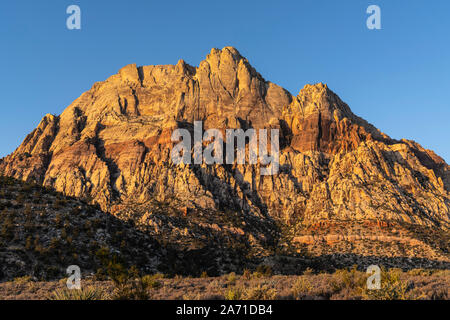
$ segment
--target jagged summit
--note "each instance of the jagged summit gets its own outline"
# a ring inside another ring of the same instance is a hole
[[[103,82],[99,82],[68,106],[60,116],[45,116],[37,128],[29,134],[18,149],[0,162],[0,173],[25,180],[34,180],[71,196],[92,198],[105,210],[115,212],[146,205],[152,198],[162,202],[175,196],[182,207],[226,209],[289,221],[299,220],[310,222],[326,219],[349,220],[377,219],[403,221],[431,226],[448,227],[450,204],[449,200],[450,176],[449,166],[433,153],[412,142],[392,140],[366,121],[353,114],[349,107],[325,84],[306,85],[296,97],[276,84],[265,80],[235,48],[226,47],[221,50],[213,49],[196,68],[181,60],[175,65],[126,66]],[[177,167],[170,164],[171,133],[178,126],[190,127],[195,120],[202,120],[205,128],[279,128],[282,148],[280,173],[269,179],[260,178],[258,166],[211,166],[200,169],[194,166]]]

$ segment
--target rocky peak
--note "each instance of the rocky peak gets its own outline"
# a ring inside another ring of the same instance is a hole
[[[339,118],[348,117],[353,115],[350,110],[348,106],[343,102],[340,99],[335,93],[328,88],[327,84],[318,83],[313,85],[309,84],[305,85],[300,91],[297,98],[302,107],[303,112],[306,114],[317,112],[333,115],[336,110],[338,115],[339,113]]]
[[[103,82],[99,82],[77,99],[58,117],[46,116],[35,130],[29,134],[18,149],[0,163],[1,174],[25,180],[34,180],[71,196],[92,198],[110,212],[118,212],[131,203],[144,205],[152,199],[163,200],[175,195],[182,206],[232,210],[285,220],[356,219],[377,218],[407,221],[424,224],[449,225],[449,166],[435,154],[412,142],[392,140],[366,121],[353,114],[349,107],[325,84],[306,85],[296,97],[281,87],[264,79],[235,48],[226,47],[221,50],[213,49],[197,68],[181,60],[175,65],[137,66],[133,64],[126,66]],[[270,179],[260,178],[258,166],[213,166],[207,167],[173,166],[170,161],[171,133],[178,126],[192,127],[194,120],[202,120],[205,128],[280,128],[282,144],[280,173]]]
[[[206,57],[204,61],[210,64],[211,66],[218,67],[222,64],[230,66],[235,66],[239,64],[241,60],[246,60],[239,52],[235,47],[227,46],[222,49],[212,48],[210,52]]]

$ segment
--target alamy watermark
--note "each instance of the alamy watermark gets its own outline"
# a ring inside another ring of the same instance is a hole
[[[67,268],[66,273],[71,276],[69,276],[66,282],[68,290],[75,290],[73,289],[80,290],[81,288],[81,270],[79,266],[75,265],[72,265]]]
[[[249,129],[245,131],[242,129],[226,129],[226,140],[223,139],[222,131],[215,129],[208,129],[203,133],[203,125],[201,121],[194,121],[194,142],[192,139],[190,131],[186,129],[175,129],[171,137],[172,142],[178,142],[171,151],[171,159],[174,164],[200,164],[204,163],[209,165],[214,164],[247,164],[257,165],[258,161],[261,166],[260,171],[260,175],[273,175],[278,173],[279,169],[279,129],[270,129],[270,143],[268,141],[268,129]],[[270,154],[267,148],[270,144]],[[226,148],[224,154],[224,143]],[[248,154],[245,153],[248,148]],[[191,151],[193,148],[193,156]]]
[[[366,273],[370,275],[367,280],[367,289],[372,290],[377,290],[381,289],[381,270],[379,266],[377,265],[371,265],[367,268]]]
[[[366,25],[369,30],[380,30],[381,28],[381,10],[379,6],[377,5],[371,5],[367,8],[366,13],[371,15],[367,18]]]
[[[381,8],[377,5],[371,5],[366,8],[366,13],[371,15],[366,19],[366,25],[369,30],[381,30]],[[81,30],[81,8],[77,5],[71,5],[66,8],[66,13],[70,15],[66,21],[66,25],[69,30]]]
[[[81,10],[79,6],[77,5],[71,5],[66,9],[66,13],[71,15],[67,18],[66,23],[66,25],[69,30],[80,30],[81,28]]]

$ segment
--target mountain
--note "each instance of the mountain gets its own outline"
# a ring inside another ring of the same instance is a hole
[[[195,248],[223,248],[216,258],[218,264],[236,265],[236,261],[224,254],[230,247],[250,258],[265,258],[267,263],[275,263],[267,257],[302,253],[315,258],[343,254],[353,257],[345,263],[351,263],[358,257],[418,258],[449,263],[450,169],[443,159],[413,141],[392,139],[358,116],[325,84],[306,85],[296,97],[276,84],[266,81],[235,48],[226,47],[221,50],[213,49],[196,68],[181,60],[176,65],[146,66],[127,65],[105,81],[96,83],[69,106],[58,116],[46,115],[35,129],[12,154],[0,160],[0,174],[41,185],[100,206],[103,211],[122,220],[131,220],[137,228],[157,238],[165,245],[189,250]],[[171,161],[170,152],[175,144],[171,139],[172,132],[180,127],[192,131],[194,121],[202,121],[204,128],[280,129],[280,168],[278,174],[271,176],[261,175],[261,165],[241,164],[208,165],[204,164],[176,165]]]

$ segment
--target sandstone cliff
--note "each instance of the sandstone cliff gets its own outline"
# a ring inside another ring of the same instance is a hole
[[[58,116],[46,115],[35,130],[29,134],[15,152],[0,161],[0,173],[24,180],[32,180],[68,195],[87,199],[100,205],[104,210],[126,219],[131,218],[154,231],[171,227],[164,214],[154,214],[155,203],[165,204],[187,216],[195,211],[207,216],[219,211],[241,216],[243,223],[231,233],[257,237],[248,241],[262,245],[276,236],[273,224],[309,226],[322,221],[360,221],[377,220],[418,225],[448,231],[450,219],[450,168],[443,159],[413,141],[392,139],[353,113],[347,105],[324,84],[307,85],[295,96],[279,86],[264,79],[235,48],[226,47],[221,50],[213,49],[197,68],[180,60],[176,65],[144,66],[128,65],[105,81],[96,83],[69,106]],[[261,177],[259,165],[175,165],[170,161],[171,135],[175,128],[191,129],[195,120],[202,120],[205,128],[280,128],[281,147],[279,175]],[[214,231],[215,217],[207,227]]]

